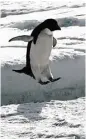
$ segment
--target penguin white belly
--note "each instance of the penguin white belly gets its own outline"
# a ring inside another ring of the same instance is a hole
[[[52,47],[53,43],[52,45],[53,39],[53,35],[51,34],[49,35],[44,32],[42,32],[38,37],[36,44],[35,45],[32,41],[30,53],[30,62],[32,71],[34,74],[37,79],[38,77],[38,81],[41,77],[42,72],[47,71],[45,70],[47,66],[48,68],[49,62],[49,58],[51,53]]]
[[[31,64],[35,65],[33,64],[43,66],[49,63],[49,57],[51,53],[52,47],[52,41],[53,37],[51,36],[46,35],[42,34],[41,35],[40,34],[38,38],[36,43],[35,45],[32,41],[30,53],[30,55]]]

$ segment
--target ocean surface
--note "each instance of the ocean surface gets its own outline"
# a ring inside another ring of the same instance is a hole
[[[0,61],[1,69],[1,139],[40,139],[38,138],[44,139],[48,138],[55,139],[85,139],[86,135],[85,130],[85,64],[86,46],[85,41],[86,37],[85,34],[86,30],[85,23],[85,0],[23,0],[0,0],[0,7],[1,11],[0,20],[0,55],[1,63]],[[61,31],[54,31],[53,34],[57,41],[56,47],[52,50],[50,58],[51,64],[50,64],[52,72],[55,77],[62,77],[59,81],[42,86],[34,80],[28,76],[23,74],[18,74],[12,71],[12,69],[19,69],[24,67],[26,59],[25,58],[26,53],[27,43],[21,41],[9,42],[10,38],[20,35],[30,35],[31,31],[39,24],[43,21],[48,18],[52,18],[56,19],[58,23],[61,28]]]

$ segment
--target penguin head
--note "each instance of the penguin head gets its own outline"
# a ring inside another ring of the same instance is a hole
[[[51,30],[51,31],[60,30],[61,30],[61,29],[58,24],[56,20],[54,19],[49,19],[45,20],[42,24],[43,28],[47,28]]]
[[[34,38],[33,41],[35,45],[37,40],[39,34],[40,34],[41,31],[47,28],[51,31],[60,30],[61,30],[61,29],[58,24],[56,20],[54,19],[48,19],[46,20],[40,24],[32,31],[31,36],[35,37]]]

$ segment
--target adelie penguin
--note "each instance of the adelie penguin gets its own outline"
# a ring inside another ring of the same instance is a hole
[[[49,59],[51,52],[53,46],[54,48],[57,42],[55,38],[54,39],[53,34],[52,32],[56,30],[61,30],[61,29],[58,24],[56,20],[54,19],[48,19],[46,20],[40,24],[32,31],[31,36],[25,35],[15,37],[9,40],[10,41],[22,40],[23,41],[28,42],[27,48],[26,59],[26,65],[23,69],[17,70],[12,70],[19,73],[24,73],[30,76],[36,80],[38,81],[38,83],[42,84],[42,85],[59,80],[62,77],[59,77],[55,79],[54,79],[49,65],[50,65]]]

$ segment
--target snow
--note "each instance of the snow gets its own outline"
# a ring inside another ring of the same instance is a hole
[[[2,125],[1,129],[2,135],[2,139],[10,138],[11,139],[33,139],[37,139],[41,138],[42,139],[47,138],[56,139],[54,138],[65,139],[85,139],[84,133],[84,129],[85,121],[84,123],[85,117],[84,113],[85,109],[85,99],[83,98],[79,98],[79,99],[68,101],[60,101],[56,100],[56,101],[53,100],[49,102],[45,102],[29,103],[13,105],[2,106],[1,111],[1,115],[2,119],[1,124]]]
[[[3,54],[2,61],[1,76],[2,86],[1,90],[2,92],[1,97],[2,95],[2,104],[18,103],[36,101],[42,101],[54,99],[59,99],[61,100],[79,98],[77,97],[84,96],[85,94],[85,89],[84,91],[85,81],[85,57],[82,52],[79,53],[79,52],[69,49],[71,50],[63,50],[53,49],[51,55],[50,59],[53,60],[50,65],[51,67],[52,72],[54,76],[54,78],[59,77],[61,77],[62,78],[58,81],[57,82],[48,84],[43,86],[36,82],[37,81],[28,76],[24,74],[19,74],[12,71],[12,69],[20,69],[24,67],[25,65],[25,52],[26,54],[25,48],[1,48],[2,54]],[[21,55],[18,54],[21,52]],[[14,53],[11,52],[13,51]],[[64,93],[66,92],[67,94]],[[15,54],[16,52],[16,56]]]

